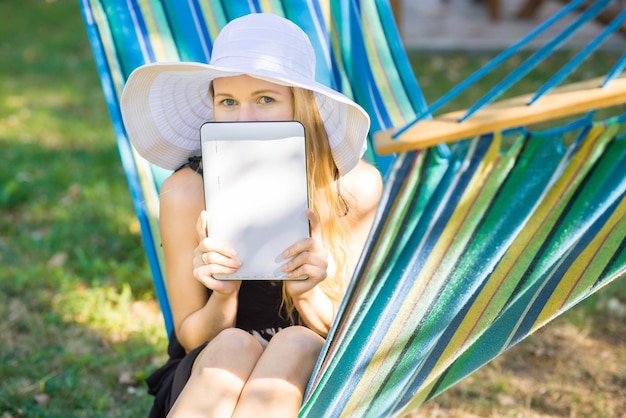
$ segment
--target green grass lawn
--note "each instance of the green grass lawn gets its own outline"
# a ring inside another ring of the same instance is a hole
[[[155,304],[149,272],[111,126],[77,1],[12,0],[0,2],[0,15],[4,16],[0,34],[0,145],[3,154],[0,169],[0,391],[0,417],[113,417],[146,416],[151,400],[143,386],[142,379],[162,358],[165,348],[165,336]]]
[[[0,5],[0,108],[0,279],[0,417],[145,417],[152,401],[146,393],[143,378],[164,360],[166,341],[139,232],[108,115],[78,5],[76,0],[3,0]],[[438,55],[414,53],[412,59],[426,97],[431,102],[487,61],[487,56],[447,53]],[[555,54],[544,69],[533,73],[515,93],[533,91],[567,56]],[[520,62],[514,62],[459,99],[458,105],[463,107]],[[599,54],[577,78],[603,73],[616,58],[611,54]],[[595,299],[587,304],[585,314],[598,314]],[[626,294],[614,285],[609,291],[623,301]]]

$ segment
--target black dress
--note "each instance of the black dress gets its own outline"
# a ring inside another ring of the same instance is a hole
[[[267,341],[278,331],[293,324],[282,307],[282,283],[270,281],[243,281],[238,296],[238,306],[236,322],[236,327],[261,337]],[[148,393],[156,397],[150,413],[150,418],[165,417],[173,405],[190,376],[192,367],[196,358],[208,342],[203,344],[187,353],[178,341],[173,331],[169,341],[168,350],[169,358],[165,365],[153,372],[146,380],[148,387]],[[201,175],[200,157],[193,157],[182,167],[190,167]]]

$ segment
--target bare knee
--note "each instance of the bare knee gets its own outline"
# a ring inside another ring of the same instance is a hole
[[[245,417],[254,416],[255,412],[265,411],[265,416],[280,417],[296,417],[301,404],[305,389],[325,340],[307,328],[296,326],[292,326],[279,331],[270,341],[251,376],[243,390],[233,417]]]
[[[299,326],[294,326],[282,330],[272,338],[259,364],[262,367],[255,369],[255,375],[266,377],[270,376],[288,381],[299,387],[305,386],[309,379],[324,343],[324,338],[307,328]]]
[[[228,329],[223,331],[206,345],[197,357],[192,370],[192,374],[176,402],[171,412],[171,417],[212,416],[231,416],[246,382],[250,376],[263,352],[263,348],[256,339],[244,331],[237,329]]]
[[[245,381],[253,369],[263,352],[262,346],[255,338],[245,331],[235,328],[228,328],[219,333],[202,351],[196,360],[193,368],[199,373],[204,373],[208,370],[221,369],[232,373]]]
[[[280,345],[280,351],[284,353],[294,353],[304,357],[317,358],[324,344],[325,340],[315,332],[303,326],[293,326],[280,330],[271,340],[269,346],[273,349]]]

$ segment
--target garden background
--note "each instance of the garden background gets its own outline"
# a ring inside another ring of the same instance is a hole
[[[31,417],[146,417],[151,402],[142,379],[165,360],[166,338],[140,236],[101,88],[77,0],[1,0],[0,5],[0,231],[0,418]],[[415,417],[519,416],[524,417],[614,417],[626,410],[626,292],[623,279],[603,290],[411,415]],[[411,51],[413,66],[428,101],[433,101],[488,60],[493,51]],[[562,52],[555,54],[512,93],[534,91],[572,52]],[[597,53],[577,77],[601,74],[615,62],[617,51]],[[519,62],[519,58],[460,98],[457,106],[465,106]]]

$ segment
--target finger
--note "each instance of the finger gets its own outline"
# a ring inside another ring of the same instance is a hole
[[[304,252],[313,252],[322,251],[322,246],[318,245],[318,241],[311,237],[302,240],[292,245],[283,252],[282,256],[286,259],[296,256]]]
[[[215,278],[213,274],[232,274],[232,272],[222,271],[220,272],[210,273],[208,268],[199,268],[194,270],[194,277],[206,287],[212,291],[216,291],[222,293],[231,293],[238,290],[242,281],[228,280],[220,280]]]
[[[307,207],[306,211],[306,215],[309,221],[310,229],[310,236],[315,239],[321,241],[322,237],[321,226],[319,221],[313,210]]]
[[[301,252],[297,254],[287,262],[281,266],[281,270],[285,272],[289,272],[294,270],[305,264],[314,264],[315,260],[311,253],[307,251],[308,252]]]
[[[294,270],[286,273],[287,277],[291,279],[300,278],[309,279],[315,282],[321,282],[326,278],[327,274],[326,269],[321,268],[317,266],[309,264],[305,264],[300,266]]]
[[[205,210],[203,210],[200,214],[197,221],[196,226],[196,230],[199,242],[200,241],[204,240],[203,239],[208,237],[207,224],[207,215]]]
[[[215,264],[210,264],[206,265],[201,265],[194,269],[194,274],[197,278],[208,277],[212,277],[219,274],[233,274],[237,272],[238,268],[229,267],[227,266]]]
[[[237,259],[216,251],[209,251],[207,252],[203,252],[198,254],[198,261],[197,265],[216,265],[225,267],[233,269],[238,269],[242,265],[241,261]]]
[[[285,250],[282,255],[285,259],[289,258],[301,252],[309,250],[313,251],[315,243],[322,241],[321,227],[317,217],[313,211],[309,208],[307,208],[305,213],[307,218],[309,221],[309,229],[310,233],[308,238],[302,240],[296,243]]]
[[[226,257],[231,258],[236,258],[237,252],[234,248],[227,244],[221,241],[211,237],[207,237],[202,240],[198,246],[197,250],[199,254],[203,253],[207,253],[214,252],[221,254]]]
[[[282,266],[281,265],[281,270],[286,273],[290,273],[294,272],[299,269],[308,268],[304,266],[310,266],[315,269],[326,272],[328,267],[328,263],[326,257],[319,254],[308,252],[303,252],[298,254]]]

